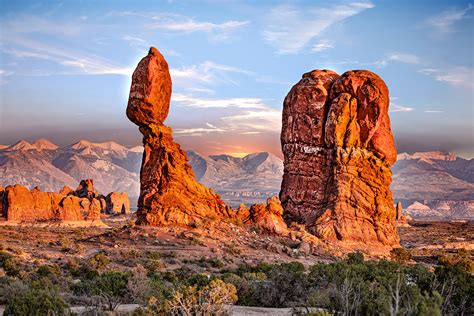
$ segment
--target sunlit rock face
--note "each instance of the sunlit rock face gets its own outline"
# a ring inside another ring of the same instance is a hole
[[[373,242],[391,246],[399,245],[399,240],[395,226],[395,210],[390,190],[391,176],[390,166],[396,161],[396,150],[388,116],[389,102],[388,89],[383,80],[372,72],[363,70],[349,71],[340,76],[335,72],[328,70],[315,70],[303,75],[302,79],[291,89],[284,101],[281,140],[284,157],[284,173],[280,196],[287,220],[305,224],[314,234],[324,239],[350,241]]]
[[[152,47],[147,55],[139,63],[133,74],[129,100],[126,113],[128,118],[139,127],[140,131],[143,135],[144,150],[140,175],[140,182],[141,186],[137,214],[139,224],[154,225],[177,224],[191,224],[206,218],[216,218],[228,216],[231,210],[220,198],[216,193],[197,182],[191,167],[188,163],[188,157],[178,144],[173,141],[171,128],[163,124],[168,114],[170,103],[172,84],[167,62],[159,51]]]

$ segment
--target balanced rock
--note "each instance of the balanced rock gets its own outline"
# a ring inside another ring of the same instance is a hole
[[[107,195],[105,199],[106,203],[106,212],[109,214],[129,214],[130,212],[130,203],[128,195],[126,192],[112,192]]]
[[[133,73],[129,99],[126,113],[128,118],[139,127],[140,131],[143,135],[144,150],[140,175],[141,188],[138,202],[137,219],[138,224],[156,225],[163,224],[189,224],[204,218],[220,218],[228,216],[231,209],[221,200],[219,195],[197,182],[185,152],[173,141],[171,129],[163,124],[168,114],[170,103],[172,85],[167,62],[158,50],[152,47],[147,56],[142,59]]]
[[[382,79],[372,72],[363,70],[349,71],[340,76],[331,70],[316,70],[306,74],[290,91],[284,101],[281,140],[284,157],[284,174],[280,196],[287,220],[302,223],[317,236],[324,239],[363,242],[372,242],[389,246],[399,245],[399,239],[395,226],[395,210],[390,190],[391,176],[390,166],[396,161],[396,152],[388,114],[389,102],[388,89]]]

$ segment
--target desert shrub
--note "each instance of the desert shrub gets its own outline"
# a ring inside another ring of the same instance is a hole
[[[349,253],[347,257],[347,262],[350,264],[362,264],[364,261],[364,256],[362,252],[355,252],[353,253]]]
[[[440,265],[445,266],[454,266],[458,267],[458,268],[471,273],[474,273],[474,261],[469,258],[469,253],[468,251],[464,249],[460,249],[453,255],[447,254],[438,256],[438,261]]]
[[[4,261],[2,266],[5,272],[8,276],[12,276],[14,277],[19,276],[22,271],[22,265],[20,261],[16,258],[14,257],[10,257]]]
[[[88,263],[92,268],[100,270],[105,268],[110,262],[110,260],[108,256],[103,252],[99,252],[95,254],[88,260]]]
[[[168,300],[165,301],[165,311],[167,314],[178,315],[221,315],[225,312],[228,305],[234,304],[237,300],[237,291],[234,285],[225,282],[219,279],[216,279],[200,289],[196,286],[182,286],[176,289]]]
[[[24,287],[22,291],[18,291],[10,296],[5,307],[4,315],[64,315],[68,307],[60,295],[58,288],[51,283],[48,279],[43,278],[39,280],[32,282],[29,287]]]
[[[146,253],[146,257],[151,260],[160,260],[161,258],[161,254],[157,251],[147,251]]]
[[[434,272],[435,276],[434,287],[439,293],[443,299],[441,310],[443,314],[470,314],[474,313],[474,306],[472,298],[474,295],[474,276],[465,270],[465,266],[462,264],[446,264],[437,267]]]
[[[409,251],[407,249],[403,248],[395,248],[390,251],[390,258],[396,262],[402,264],[409,262],[411,259],[411,255]]]
[[[90,267],[87,265],[83,264],[76,267],[71,267],[70,271],[72,276],[78,278],[82,280],[92,280],[98,277],[100,272],[95,269]]]
[[[117,271],[108,271],[91,278],[80,281],[71,285],[71,289],[75,295],[79,296],[92,297],[97,305],[107,310],[112,311],[125,300],[127,295],[128,275],[125,273]]]

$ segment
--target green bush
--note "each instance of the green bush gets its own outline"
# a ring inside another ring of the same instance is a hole
[[[5,307],[4,315],[50,315],[64,315],[68,307],[60,295],[58,288],[53,285],[48,279],[43,278],[37,281],[32,282],[32,284],[22,292],[17,292],[9,298]]]
[[[409,251],[404,248],[395,248],[390,251],[390,258],[398,263],[403,264],[409,262],[411,259],[411,255]]]
[[[105,268],[110,262],[110,260],[108,256],[104,253],[103,252],[99,252],[95,254],[87,261],[92,268],[100,270]]]

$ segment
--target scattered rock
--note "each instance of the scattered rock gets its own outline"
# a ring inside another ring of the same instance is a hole
[[[312,248],[310,244],[304,241],[302,241],[298,246],[298,248],[297,248],[300,254],[305,255],[309,255],[313,252],[312,251],[311,247]]]
[[[191,167],[188,163],[188,157],[178,144],[173,141],[171,129],[163,124],[168,114],[170,102],[172,85],[167,62],[158,50],[152,47],[147,56],[142,59],[133,73],[129,99],[126,113],[128,118],[139,127],[140,131],[143,135],[144,150],[140,178],[141,187],[137,213],[137,223],[150,225],[171,224],[189,224],[205,218],[211,218],[216,219],[230,216],[231,209],[221,200],[219,195],[197,182]]]
[[[391,176],[390,166],[396,161],[396,152],[388,114],[389,100],[388,89],[382,79],[370,71],[349,71],[340,76],[329,70],[316,70],[306,74],[290,91],[284,101],[281,139],[285,169],[280,196],[287,220],[305,224],[315,235],[324,239],[379,244],[390,246],[399,246],[399,239],[395,227],[395,210],[390,190]]]

